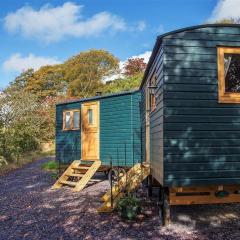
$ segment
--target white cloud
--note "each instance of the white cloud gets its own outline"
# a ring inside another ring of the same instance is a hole
[[[61,62],[55,58],[47,57],[36,56],[32,54],[30,54],[26,56],[25,57],[18,53],[11,55],[3,64],[3,68],[5,71],[12,72],[19,72],[19,73],[30,68],[34,68],[32,69],[37,70],[41,67],[45,65],[49,65],[58,64]]]
[[[131,58],[143,58],[145,63],[149,63],[148,62],[152,52],[151,51],[147,51],[141,54],[130,57]]]
[[[105,82],[120,78],[121,78],[125,77],[123,76],[124,70],[124,66],[126,63],[128,59],[137,58],[143,58],[145,63],[147,64],[151,55],[152,52],[151,51],[147,51],[141,54],[132,56],[123,61],[122,62],[121,60],[119,64],[120,72],[119,74],[115,74],[111,76],[106,77],[103,81]]]
[[[104,32],[109,31],[113,32],[120,31],[126,31],[132,29],[132,27],[127,25],[124,19],[118,16],[108,12],[100,12],[88,18],[84,18],[82,12],[84,6],[70,2],[66,2],[61,6],[53,7],[49,5],[45,5],[38,10],[28,6],[23,7],[14,12],[7,15],[4,20],[4,25],[6,30],[11,33],[18,33],[27,38],[37,39],[48,43],[58,41],[67,36],[82,37],[96,36]],[[136,31],[143,31],[146,26],[145,22],[139,21],[135,27]]]
[[[141,32],[145,30],[146,26],[146,23],[144,21],[140,21],[137,23],[137,27],[136,30]]]
[[[240,4],[239,0],[219,0],[211,15],[211,16],[209,19],[209,21],[214,21],[218,20],[231,18],[238,19],[240,18]]]

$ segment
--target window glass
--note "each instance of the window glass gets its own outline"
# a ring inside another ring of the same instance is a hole
[[[71,113],[70,112],[66,112],[65,117],[65,127],[66,129],[70,129],[71,125]]]
[[[150,103],[151,111],[154,111],[156,107],[156,102],[155,95],[154,94],[150,94]]]
[[[93,110],[92,109],[88,109],[88,122],[89,124],[93,124]]]
[[[150,82],[150,87],[151,85],[152,89],[150,91],[150,110],[153,111],[155,110],[156,106],[155,90],[153,88],[155,88],[156,86],[156,79],[157,81],[156,76],[156,75],[155,72]],[[156,69],[155,70],[156,72]]]
[[[80,118],[80,112],[78,111],[74,111],[73,116],[73,127],[74,129],[78,129],[79,128]]]
[[[225,85],[225,92],[240,92],[240,54],[236,54],[226,53],[224,55],[224,67]]]

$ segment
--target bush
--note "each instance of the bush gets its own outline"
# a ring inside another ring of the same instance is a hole
[[[6,160],[3,156],[0,156],[0,167],[1,167],[8,164]]]
[[[137,215],[140,211],[141,207],[140,200],[130,195],[129,196],[125,196],[119,200],[117,204],[117,208],[119,212],[120,216],[126,219],[132,220],[132,219],[136,218]]]

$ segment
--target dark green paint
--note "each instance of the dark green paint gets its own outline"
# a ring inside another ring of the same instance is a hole
[[[162,185],[167,186],[189,186],[219,184],[240,184],[240,104],[218,104],[218,80],[217,57],[217,46],[221,45],[230,46],[236,46],[240,47],[240,25],[235,27],[221,26],[213,26],[188,29],[167,34],[158,40],[154,52],[155,56],[150,62],[145,79],[150,76],[155,67],[164,64],[161,68],[161,74],[157,72],[158,90],[158,96],[157,102],[159,106],[156,113],[151,115],[151,142],[153,150],[151,154],[152,166],[164,166],[159,169],[158,175],[163,177]],[[143,96],[146,85],[142,84],[142,92]],[[163,157],[159,156],[163,152]]]
[[[110,165],[110,161],[112,160],[113,165],[130,166],[137,162],[141,162],[141,140],[140,142],[141,135],[140,112],[139,104],[141,99],[141,95],[140,92],[134,92],[130,93],[109,97],[100,97],[96,99],[92,99],[92,101],[100,101],[100,158],[103,165]],[[81,134],[80,130],[72,131],[62,131],[62,111],[68,109],[81,109],[81,104],[89,100],[82,99],[77,102],[57,105],[56,143],[56,151],[57,159],[62,162],[69,163],[76,159],[81,159]],[[124,156],[126,151],[126,157]]]

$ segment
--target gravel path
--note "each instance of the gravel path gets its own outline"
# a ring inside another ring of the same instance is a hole
[[[133,222],[122,221],[115,212],[109,215],[101,215],[97,214],[96,209],[100,204],[100,197],[108,188],[108,182],[104,181],[89,187],[79,193],[74,193],[70,190],[65,188],[53,191],[49,189],[54,182],[50,173],[45,172],[40,169],[41,165],[50,159],[44,159],[12,172],[6,176],[0,177],[0,240],[17,239],[44,239],[48,240],[57,239],[65,239],[69,240],[74,239],[112,239],[116,240],[125,239],[196,239],[200,240],[205,239],[240,239],[240,204],[172,207],[172,222],[170,226],[164,228],[159,226],[156,206],[149,203],[147,208],[144,209],[144,213],[137,221]]]

